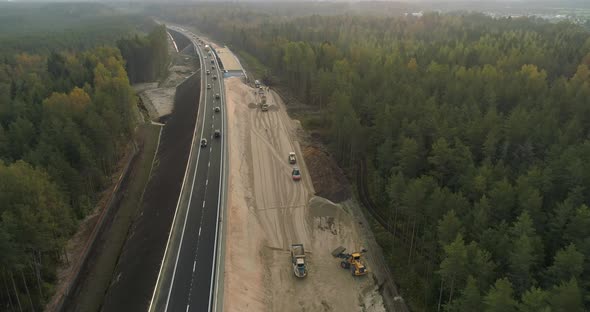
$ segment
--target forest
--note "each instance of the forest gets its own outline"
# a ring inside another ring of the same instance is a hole
[[[162,76],[166,73],[169,62],[168,53],[167,31],[164,25],[156,26],[147,36],[141,36],[137,34],[131,38],[124,38],[117,41],[117,46],[126,62],[125,67],[131,83],[153,81]]]
[[[111,177],[128,146],[140,117],[136,108],[137,100],[125,67],[129,62],[115,45],[129,37],[151,44],[141,48],[151,55],[143,60],[153,65],[154,74],[160,74],[162,63],[152,59],[163,55],[167,65],[166,35],[162,27],[155,28],[153,32],[144,37],[145,19],[117,14],[102,5],[59,5],[32,4],[8,6],[9,10],[0,10],[0,30],[0,119],[0,311],[39,311],[53,294],[59,265],[69,262],[65,247],[66,242],[76,230],[79,222],[94,209],[103,191],[111,185]],[[34,21],[21,29],[8,21]],[[137,57],[132,49],[126,56],[130,58]],[[143,79],[143,73],[134,73],[138,79]]]
[[[34,3],[0,2],[0,8],[0,57],[11,57],[16,54],[24,52],[39,54],[47,54],[53,51],[80,51],[102,45],[111,45],[117,40],[135,32],[145,33],[153,27],[153,21],[146,17],[138,15],[123,14],[107,6],[94,3],[78,3],[74,5],[66,3]]]
[[[358,14],[289,16],[240,7],[205,4],[161,8],[163,17],[191,25],[235,50],[255,57],[269,69],[263,78],[267,83],[285,86],[313,111],[301,120],[306,128],[321,135],[334,157],[351,178],[360,166],[366,166],[366,182],[372,199],[389,226],[389,231],[376,224],[374,229],[405,300],[413,311],[584,311],[590,308],[590,150],[590,32],[583,27],[567,23],[554,24],[537,18],[493,18],[475,13],[427,13],[423,17]]]

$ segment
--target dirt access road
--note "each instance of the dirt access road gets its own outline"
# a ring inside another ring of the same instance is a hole
[[[228,78],[225,83],[228,109],[229,163],[229,181],[224,290],[224,311],[230,311],[385,311],[371,274],[361,277],[354,277],[347,271],[339,268],[339,261],[331,256],[330,252],[341,244],[351,251],[361,248],[363,243],[358,225],[345,206],[337,205],[314,195],[314,189],[302,156],[296,133],[298,124],[290,119],[279,96],[271,90],[268,99],[271,108],[263,113],[256,104],[255,90],[242,82],[240,78]],[[303,279],[296,278],[291,269],[289,247],[293,243],[303,243],[306,250],[309,275]],[[301,169],[303,178],[299,183],[291,179],[292,166],[288,163],[287,156],[293,150],[297,155],[297,166]]]

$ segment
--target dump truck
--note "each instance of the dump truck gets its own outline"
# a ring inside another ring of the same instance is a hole
[[[294,152],[290,152],[288,156],[289,163],[291,164],[295,164],[296,162],[296,154]]]
[[[362,252],[345,253],[346,249],[341,246],[332,251],[332,256],[342,259],[340,266],[344,269],[350,270],[351,274],[354,276],[359,276],[364,275],[368,273],[368,271],[366,267],[361,259],[361,253],[365,251],[364,249]]]
[[[305,260],[305,253],[303,244],[291,244],[291,257],[293,269],[295,276],[299,278],[304,278],[307,274],[307,270]]]

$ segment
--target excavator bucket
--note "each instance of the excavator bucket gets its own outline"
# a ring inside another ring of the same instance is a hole
[[[332,251],[332,253],[331,253],[333,257],[339,257],[346,249],[345,247],[341,246]]]

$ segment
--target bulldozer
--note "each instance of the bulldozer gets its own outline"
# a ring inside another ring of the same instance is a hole
[[[344,269],[350,270],[351,274],[354,276],[360,276],[364,275],[368,273],[368,271],[366,267],[361,259],[361,253],[367,251],[363,249],[361,252],[344,253],[347,249],[341,246],[332,251],[332,256],[337,258],[344,259],[340,262],[340,266]]]

